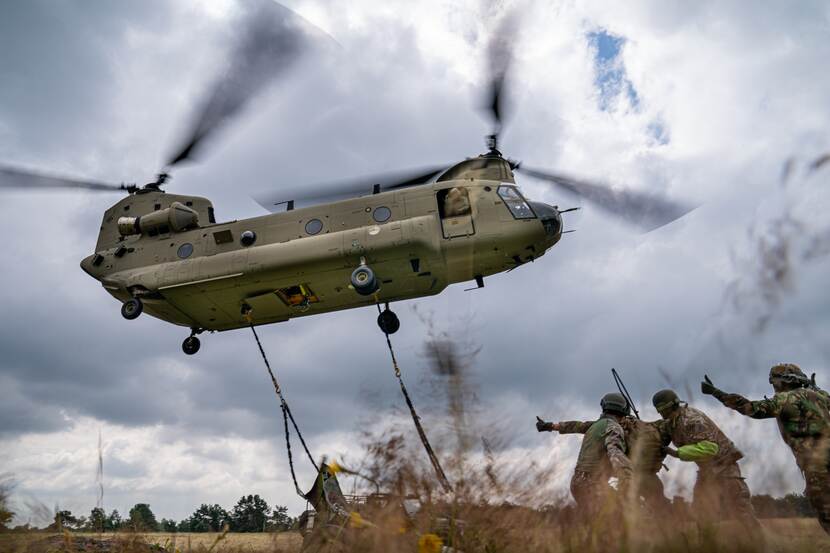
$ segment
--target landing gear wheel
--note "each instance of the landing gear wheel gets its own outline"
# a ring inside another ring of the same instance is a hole
[[[378,315],[377,324],[384,333],[390,335],[396,333],[400,327],[400,322],[396,314],[387,308]]]
[[[185,354],[189,355],[193,355],[199,351],[200,347],[200,340],[195,336],[190,336],[184,340],[182,344],[182,349]]]
[[[131,298],[131,299],[123,303],[121,309],[121,313],[124,318],[128,320],[132,320],[137,318],[141,314],[143,310],[143,304],[140,299],[136,298]]]
[[[359,294],[367,296],[373,294],[378,288],[377,281],[373,270],[369,267],[365,265],[362,265],[353,271],[350,278],[351,284],[355,290]]]

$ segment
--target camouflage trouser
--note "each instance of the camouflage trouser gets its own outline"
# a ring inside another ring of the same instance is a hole
[[[643,498],[645,506],[652,515],[659,516],[669,515],[671,507],[670,501],[664,496],[664,486],[658,475],[654,473],[634,473],[633,482],[637,495]]]
[[[699,469],[693,493],[693,507],[699,519],[714,521],[721,519],[735,518],[750,530],[760,532],[760,524],[755,515],[750,499],[750,492],[741,474],[739,466],[735,462],[725,466],[704,466]]]
[[[575,471],[570,483],[570,490],[577,504],[578,509],[581,511],[582,516],[593,516],[604,510],[604,508],[612,508],[615,497],[613,488],[607,484],[608,476],[579,471]]]
[[[805,472],[806,490],[806,495],[811,505],[817,514],[819,522],[826,533],[830,534],[830,475],[827,470],[820,470]]]

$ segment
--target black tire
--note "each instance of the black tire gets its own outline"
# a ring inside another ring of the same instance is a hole
[[[182,345],[182,349],[185,354],[189,355],[193,355],[199,351],[200,347],[200,340],[195,336],[190,336],[183,341]]]
[[[355,291],[362,295],[370,295],[377,291],[378,287],[377,281],[373,270],[369,266],[362,265],[353,271],[350,278],[351,284]]]
[[[384,333],[390,335],[396,333],[400,327],[400,322],[396,314],[388,309],[386,309],[378,315],[377,324]]]
[[[133,320],[140,316],[143,311],[143,304],[140,299],[136,298],[131,298],[131,299],[123,303],[121,309],[121,313],[124,318],[128,320]]]

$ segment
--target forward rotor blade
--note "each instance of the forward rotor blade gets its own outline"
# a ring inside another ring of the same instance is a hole
[[[40,190],[45,189],[83,189],[108,192],[117,191],[129,191],[135,189],[134,185],[118,185],[93,181],[72,179],[33,172],[7,166],[0,165],[0,189]]]
[[[207,138],[240,113],[249,101],[279,75],[283,74],[300,56],[306,45],[306,35],[301,26],[302,20],[290,10],[271,0],[253,2],[254,6],[246,15],[238,33],[239,39],[228,61],[227,69],[211,87],[194,119],[189,133],[166,163],[168,168],[187,160],[193,160]]]
[[[629,190],[614,190],[606,185],[579,180],[560,174],[541,171],[520,166],[517,170],[527,175],[543,180],[581,197],[612,215],[617,217],[648,232],[665,225],[685,215],[697,207],[673,201],[648,193]]]
[[[341,181],[317,184],[307,187],[281,190],[277,193],[267,193],[254,198],[261,206],[270,211],[282,211],[281,206],[288,201],[293,201],[295,207],[311,205],[353,197],[371,194],[376,190],[382,192],[423,184],[431,181],[446,170],[449,165],[441,165],[393,172],[357,178]],[[309,189],[314,191],[309,194]]]

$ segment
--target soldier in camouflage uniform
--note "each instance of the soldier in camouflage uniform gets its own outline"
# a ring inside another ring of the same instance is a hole
[[[671,504],[664,494],[664,486],[658,475],[667,454],[666,449],[671,440],[660,421],[649,422],[640,420],[630,415],[620,418],[619,423],[623,430],[628,450],[627,454],[632,464],[632,486],[635,497],[642,497],[646,507],[653,515],[661,516],[669,513]],[[551,424],[545,428],[563,434],[585,434],[595,421],[564,421]]]
[[[653,403],[663,419],[664,429],[678,449],[666,448],[668,454],[681,460],[695,462],[698,466],[698,473],[693,492],[693,503],[695,510],[701,517],[724,518],[735,517],[750,530],[757,531],[760,537],[760,526],[750,502],[750,492],[742,476],[737,462],[744,456],[714,422],[702,412],[681,402],[674,390],[661,390],[654,395]]]
[[[716,388],[707,376],[701,385],[702,393],[712,395],[722,403],[744,415],[757,419],[776,418],[782,438],[792,451],[806,482],[806,494],[811,504],[818,514],[818,519],[825,532],[830,533],[830,442],[830,400],[825,392],[816,388],[811,379],[807,378],[797,365],[787,363],[773,366],[769,374],[769,380],[776,393],[769,399],[751,401],[738,394],[726,393]]]
[[[620,490],[627,489],[631,480],[632,472],[632,465],[626,454],[625,435],[619,421],[628,415],[629,406],[622,394],[612,393],[604,396],[601,401],[602,416],[585,431],[573,477],[570,484],[570,489],[579,508],[588,515],[595,513],[614,492],[608,483],[610,477],[617,476]],[[536,428],[540,432],[554,430],[554,423],[545,422],[537,418]]]

